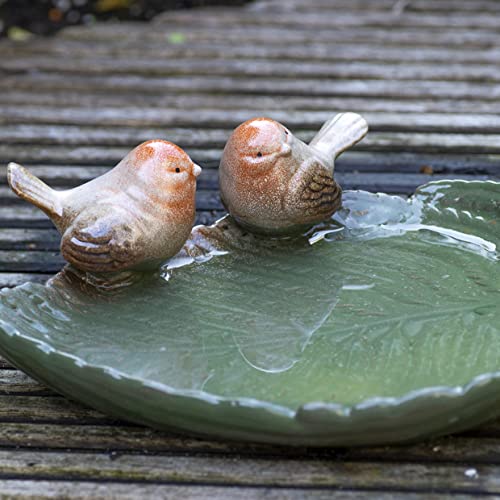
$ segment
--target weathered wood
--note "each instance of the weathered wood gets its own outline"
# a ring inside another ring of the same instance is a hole
[[[261,32],[240,30],[227,30],[222,37],[219,31],[186,32],[187,42],[179,45],[166,44],[164,31],[150,31],[147,36],[142,38],[140,47],[130,41],[130,32],[123,34],[124,27],[120,25],[105,32],[106,44],[97,44],[87,40],[83,43],[71,40],[57,41],[34,46],[0,45],[0,52],[6,64],[1,67],[15,71],[28,71],[25,60],[31,60],[35,67],[39,64],[48,70],[55,65],[66,68],[56,60],[62,56],[87,59],[89,64],[94,66],[113,56],[126,60],[128,55],[131,59],[131,65],[126,62],[122,71],[136,67],[144,69],[149,65],[155,72],[154,60],[159,64],[158,70],[170,65],[175,73],[178,69],[183,72],[199,63],[200,58],[211,60],[219,66],[218,72],[223,68],[222,62],[227,60],[229,69],[238,60],[246,65],[245,71],[251,71],[249,65],[253,60],[258,64],[269,60],[284,66],[293,63],[317,63],[325,62],[341,64],[355,63],[405,63],[411,66],[417,63],[431,66],[438,71],[437,63],[462,64],[465,70],[472,70],[475,64],[482,70],[488,66],[479,66],[498,61],[500,53],[499,49],[488,47],[428,47],[416,40],[413,46],[394,46],[378,41],[364,47],[356,40],[344,40],[344,32],[338,33],[336,39],[326,43],[331,36],[326,35],[318,38],[303,40],[304,46],[285,46],[274,30]],[[289,31],[282,34],[286,40],[293,33],[297,39],[301,32]],[[115,38],[126,36],[125,41],[117,43]],[[138,64],[141,54],[144,65]],[[335,51],[331,50],[331,43],[335,43]],[[82,73],[87,71],[87,67],[81,67]],[[192,58],[193,53],[197,55],[198,60]],[[71,64],[67,71],[74,71]],[[16,56],[24,56],[16,62]],[[40,61],[33,58],[42,55]],[[294,71],[303,71],[297,66]],[[147,48],[147,58],[143,52]],[[175,60],[177,64],[173,64],[170,60]],[[248,44],[240,44],[245,40]],[[97,71],[91,68],[90,72]]]
[[[0,446],[7,447],[17,446],[28,448],[105,450],[113,449],[131,453],[172,453],[185,452],[200,454],[224,454],[254,457],[325,458],[349,461],[377,461],[407,463],[437,463],[500,464],[500,439],[486,436],[481,438],[461,436],[447,437],[418,444],[395,447],[354,448],[350,449],[287,447],[235,442],[210,441],[156,431],[138,426],[117,423],[95,411],[70,402],[61,397],[47,396],[42,397],[31,395],[27,397],[0,396]]]
[[[56,230],[51,230],[19,228],[10,229],[6,228],[0,228],[0,250],[27,250],[50,251],[57,251],[59,248],[59,242],[60,236]],[[4,201],[6,197],[5,191],[9,188],[0,187],[0,200]],[[0,276],[0,283],[4,277]]]
[[[432,31],[432,35],[424,28],[414,29],[398,26],[396,22],[390,30],[379,28],[358,28],[350,27],[346,29],[339,27],[335,29],[317,27],[311,28],[299,25],[291,29],[286,27],[253,25],[249,27],[235,23],[225,26],[223,30],[217,27],[206,26],[202,29],[189,23],[182,23],[179,28],[183,38],[183,45],[195,42],[230,42],[273,45],[336,45],[345,46],[357,44],[367,44],[368,48],[381,50],[385,47],[404,47],[411,50],[420,47],[436,47],[443,50],[450,48],[462,48],[466,54],[469,49],[490,49],[498,42],[499,34],[486,30],[475,31],[464,29]],[[154,22],[149,25],[147,34],[137,23],[107,23],[104,27],[99,24],[89,27],[80,27],[62,31],[57,38],[41,40],[36,44],[22,44],[6,41],[0,45],[0,53],[6,54],[18,53],[22,55],[35,53],[89,55],[106,55],[113,51],[131,50],[137,54],[139,45],[153,51],[158,50],[171,50],[168,32],[162,22],[158,25]]]
[[[95,482],[63,481],[19,480],[0,480],[0,491],[5,497],[13,500],[31,498],[41,499],[64,498],[91,498],[95,500],[105,499],[134,500],[141,498],[160,498],[166,500],[190,499],[205,500],[219,499],[242,500],[249,500],[265,498],[269,500],[296,499],[310,498],[315,500],[330,499],[361,499],[377,497],[382,500],[402,499],[409,500],[425,499],[433,500],[438,498],[464,500],[471,497],[464,495],[457,495],[420,493],[367,491],[303,488],[290,488],[270,489],[266,487],[220,487],[206,485],[192,486],[131,483]]]
[[[0,489],[7,499],[17,499],[34,498],[38,499],[63,498],[81,498],[103,499],[108,498],[118,499],[157,498],[177,500],[178,498],[189,499],[195,498],[200,499],[253,499],[262,498],[263,492],[268,499],[301,498],[305,495],[313,499],[342,498],[367,498],[371,494],[367,492],[340,492],[319,490],[285,489],[276,491],[264,489],[246,488],[229,488],[205,486],[150,485],[136,484],[81,482],[60,481],[56,482],[44,481],[14,480],[0,480]],[[379,498],[388,499],[397,498],[394,494],[384,493]],[[421,498],[416,494],[406,494],[401,498]]]
[[[481,491],[496,494],[500,491],[498,466],[482,465],[476,467],[477,477],[465,474],[467,468],[462,465],[448,465],[402,464],[371,462],[355,462],[331,460],[278,460],[274,458],[247,459],[242,461],[216,456],[172,456],[164,455],[154,456],[117,453],[112,455],[96,453],[61,453],[17,450],[13,451],[0,451],[0,466],[4,477],[54,479],[118,480],[124,476],[133,481],[165,482],[181,484],[242,485],[346,488],[351,489],[377,489],[405,491],[427,491],[429,487],[435,491],[451,491],[457,493],[476,493],[480,487]]]
[[[313,8],[317,12],[323,10],[332,11],[340,9],[344,12],[370,9],[370,11],[384,11],[388,14],[395,11],[398,5],[392,0],[377,0],[377,2],[372,2],[365,0],[335,0],[335,3],[328,0],[289,0],[285,3],[280,0],[268,0],[266,3],[266,9],[293,11],[309,11]],[[500,12],[500,6],[497,1],[480,0],[473,2],[465,2],[458,0],[413,0],[402,5],[401,11],[446,12]]]
[[[35,381],[20,371],[0,369],[0,394],[5,394],[10,395],[21,394],[40,395],[53,394],[53,391],[49,390],[41,384]]]
[[[437,100],[421,98],[400,100],[379,96],[376,100],[362,97],[342,98],[329,97],[251,96],[231,94],[219,95],[171,95],[160,92],[151,95],[147,94],[124,95],[118,94],[103,94],[95,90],[73,92],[69,89],[57,93],[44,91],[33,92],[25,91],[14,91],[0,93],[0,101],[3,105],[30,106],[40,105],[60,108],[79,107],[95,109],[137,107],[156,110],[160,107],[164,109],[201,110],[207,109],[239,111],[244,110],[253,110],[255,114],[268,114],[277,110],[282,112],[301,111],[310,111],[335,112],[339,110],[352,109],[361,112],[373,112],[447,113],[460,113],[469,112],[483,114],[493,114],[500,113],[500,102],[478,100],[451,100],[443,99]],[[27,125],[12,125],[14,130]]]
[[[407,462],[460,462],[466,459],[470,464],[485,463],[499,463],[500,440],[491,438],[477,439],[457,436],[403,447],[381,447],[345,449],[295,447],[291,448],[267,445],[235,442],[215,442],[156,431],[142,427],[117,422],[91,409],[85,408],[61,397],[49,396],[4,396],[0,397],[0,445],[55,449],[85,449],[104,450],[113,449],[132,452],[176,453],[183,450],[199,454],[235,454],[254,457],[275,456],[320,458],[321,457],[355,461],[377,460]]]
[[[215,109],[193,110],[166,110],[155,108],[140,108],[122,105],[122,107],[101,108],[98,117],[93,109],[78,107],[67,107],[62,110],[57,107],[33,106],[0,106],[0,139],[15,143],[31,143],[36,141],[42,144],[134,144],[147,137],[167,137],[195,148],[207,148],[224,145],[230,132],[226,129],[232,129],[242,122],[261,114],[265,114],[294,128],[304,129],[303,136],[310,137],[338,110],[308,111],[274,110],[270,113],[259,109],[219,110]],[[438,113],[380,112],[365,112],[364,116],[370,124],[371,134],[361,143],[377,144],[380,132],[445,132],[443,143],[452,140],[461,141],[460,137],[454,138],[453,134],[459,132],[474,134],[500,134],[500,118],[494,114]],[[477,142],[485,148],[483,136],[473,135]],[[430,136],[430,141],[435,141],[435,137]],[[492,140],[500,140],[499,135]]]
[[[245,95],[275,95],[302,96],[306,88],[309,95],[330,97],[337,96],[349,97],[360,96],[376,98],[379,94],[398,98],[432,98],[481,99],[495,102],[500,97],[500,85],[492,83],[431,81],[407,81],[404,85],[400,82],[391,80],[369,80],[315,79],[305,78],[300,80],[271,78],[245,78],[204,75],[197,78],[191,78],[179,76],[167,77],[150,76],[146,77],[125,75],[115,76],[94,76],[66,75],[62,78],[55,74],[38,72],[21,75],[5,75],[0,81],[0,90],[14,88],[25,90],[30,89],[34,91],[45,90],[57,91],[62,90],[98,90],[117,93],[141,93],[175,92],[181,94],[199,93],[222,94],[229,92],[237,92]]]
[[[54,273],[59,271],[64,265],[64,260],[58,252],[30,251],[25,251],[18,250],[14,251],[0,251],[0,270],[12,272],[21,272]]]
[[[0,396],[0,422],[22,422],[45,423],[49,422],[56,423],[97,424],[104,424],[113,425],[116,421],[94,410],[85,407],[61,397],[49,396],[42,397],[36,396],[24,396],[20,395],[12,396],[6,396]]]
[[[409,12],[404,15],[389,15],[384,12],[372,12],[368,9],[364,12],[351,13],[339,11],[335,15],[327,16],[323,13],[312,10],[305,12],[281,12],[279,16],[267,16],[257,9],[245,9],[244,13],[227,9],[206,8],[203,15],[187,11],[167,12],[156,17],[156,22],[167,24],[176,23],[176,27],[182,27],[185,22],[192,27],[196,26],[200,28],[208,25],[212,27],[221,27],[228,23],[237,23],[248,26],[257,25],[289,26],[294,28],[298,25],[304,27],[316,28],[325,27],[355,28],[360,27],[370,28],[383,27],[393,27],[394,23],[401,27],[434,30],[475,29],[497,32],[500,30],[496,17],[479,11],[464,13],[413,13]]]
[[[69,59],[34,57],[16,58],[3,57],[0,61],[0,70],[11,72],[31,71],[35,69],[50,73],[66,74],[107,75],[182,76],[186,75],[201,76],[210,71],[211,75],[263,78],[267,77],[296,78],[317,78],[394,80],[431,81],[435,80],[500,83],[500,70],[490,64],[480,65],[465,65],[461,63],[443,65],[406,61],[391,62],[384,60],[382,66],[379,61],[364,62],[344,60],[340,62],[332,62],[292,61],[278,59],[274,60],[244,59],[192,59],[182,60],[133,58],[129,55],[121,57],[96,58],[82,57]],[[500,60],[500,55],[495,62]]]

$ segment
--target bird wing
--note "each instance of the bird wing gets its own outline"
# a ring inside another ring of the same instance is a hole
[[[94,217],[91,221],[82,217],[69,227],[63,236],[61,244],[61,250],[64,258],[76,267],[82,270],[92,272],[103,272],[118,271],[132,266],[141,259],[142,245],[138,244],[138,236],[134,230],[134,224],[124,223],[122,214],[110,213],[99,217]]]
[[[288,203],[302,220],[307,223],[308,219],[314,220],[318,218],[327,218],[339,209],[341,205],[342,189],[335,180],[329,170],[316,160],[312,160],[298,170],[292,179],[291,188],[288,195]]]

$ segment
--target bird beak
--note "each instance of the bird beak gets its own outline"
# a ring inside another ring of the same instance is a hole
[[[199,165],[195,164],[193,164],[193,169],[192,171],[194,176],[197,177],[201,174],[202,170],[202,169]]]

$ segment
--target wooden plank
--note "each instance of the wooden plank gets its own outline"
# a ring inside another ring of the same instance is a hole
[[[91,422],[84,424],[50,423],[3,422],[0,426],[0,447],[6,448],[21,447],[26,449],[35,448],[54,450],[66,449],[97,450],[101,451],[118,450],[130,452],[155,453],[173,453],[178,452],[206,454],[219,454],[232,453],[259,456],[275,456],[286,451],[292,455],[304,454],[304,449],[286,449],[248,443],[237,443],[217,441],[210,441],[160,432],[147,428],[128,424],[124,425],[96,425]],[[329,450],[330,456],[335,454],[335,450]],[[58,418],[56,413],[53,418]]]
[[[48,394],[42,397],[35,395],[11,397],[0,394],[0,448],[20,447],[25,449],[70,450],[85,450],[106,451],[111,449],[131,453],[175,454],[181,452],[200,455],[219,455],[249,457],[283,457],[299,459],[333,459],[354,462],[373,461],[403,463],[423,463],[427,464],[448,463],[467,463],[471,466],[479,464],[499,464],[500,448],[500,439],[487,436],[475,437],[480,430],[472,430],[468,434],[425,441],[421,443],[396,447],[390,446],[341,449],[274,446],[264,444],[208,440],[158,431],[143,427],[114,421],[93,410],[82,407],[61,397],[52,396]]]
[[[237,75],[252,78],[279,77],[284,78],[318,78],[357,79],[431,81],[435,80],[500,83],[500,71],[493,63],[499,63],[500,57],[481,66],[477,61],[473,64],[455,63],[442,64],[444,59],[437,63],[402,61],[391,62],[384,58],[382,66],[379,60],[375,61],[344,60],[327,62],[306,60],[293,60],[273,59],[263,60],[252,58],[245,59],[224,57],[201,58],[201,53],[198,59],[170,59],[135,57],[81,57],[68,59],[52,58],[41,56],[20,58],[17,56],[0,58],[0,69],[9,72],[25,72],[37,69],[48,73],[89,75],[164,76],[202,76],[207,74],[225,76]]]
[[[313,111],[332,112],[348,109],[363,113],[369,112],[400,113],[464,113],[493,114],[500,113],[500,102],[478,100],[414,99],[399,100],[380,96],[376,99],[357,97],[348,98],[300,97],[280,96],[274,97],[264,96],[248,96],[231,94],[219,95],[170,95],[159,92],[153,95],[143,94],[128,95],[112,94],[103,94],[95,90],[72,92],[70,89],[56,92],[39,91],[35,93],[27,91],[11,91],[0,93],[0,104],[5,105],[15,105],[19,107],[42,105],[55,108],[80,107],[94,109],[136,107],[149,109],[155,108],[190,110],[229,110],[234,111],[253,110],[255,114],[268,114],[275,110],[288,112],[295,111]],[[18,127],[27,125],[12,125],[14,129]]]
[[[368,28],[387,27],[392,28],[395,24],[399,27],[450,31],[455,29],[486,30],[498,33],[500,27],[496,18],[488,14],[475,11],[466,13],[413,13],[409,12],[402,15],[389,15],[385,12],[375,12],[368,10],[354,13],[340,11],[330,17],[312,9],[306,12],[281,12],[279,16],[265,16],[265,3],[263,9],[244,9],[236,10],[216,8],[205,8],[201,16],[199,12],[179,11],[168,11],[156,17],[155,23],[171,24],[175,22],[176,28],[188,23],[190,27],[216,26],[222,27],[227,24],[239,24],[248,26],[257,25],[261,26],[265,25],[315,28],[320,27],[330,27],[353,28],[364,27]]]
[[[201,29],[194,24],[181,22],[178,28],[184,37],[182,45],[203,42],[233,42],[273,45],[286,45],[292,43],[297,46],[326,45],[338,45],[373,44],[372,48],[394,47],[451,49],[461,47],[472,50],[480,48],[491,49],[498,40],[498,32],[485,29],[475,31],[464,29],[430,31],[424,28],[399,27],[395,22],[390,31],[375,27],[352,27],[344,28],[340,26],[334,29],[315,26],[314,31],[315,36],[311,36],[311,27],[299,25],[291,27],[275,25],[259,25],[247,26],[237,23],[229,24],[222,30],[216,26],[207,25]],[[134,49],[132,42],[140,42],[149,48],[161,50],[160,41],[165,45],[170,45],[168,36],[170,32],[162,22],[153,21],[147,33],[138,30],[136,25],[129,24],[107,24],[105,29],[98,24],[91,27],[79,27],[64,31],[54,40],[45,41],[40,47],[29,43],[22,46],[6,43],[2,48],[6,53],[18,49],[23,53],[33,51],[43,52],[60,51],[74,51],[80,54],[88,54],[91,48],[97,48],[96,55],[108,54],[111,47],[118,50],[125,47]]]
[[[107,145],[134,144],[152,137],[167,137],[174,142],[178,142],[194,148],[204,148],[223,147],[231,130],[244,121],[263,114],[286,124],[293,129],[303,129],[301,136],[308,139],[329,119],[340,110],[305,111],[299,110],[269,110],[259,108],[231,110],[205,109],[201,110],[166,110],[150,107],[123,106],[99,109],[99,115],[94,110],[80,107],[15,106],[0,106],[0,140],[12,143],[68,144],[102,144]],[[474,134],[473,139],[485,148],[491,147],[480,134],[500,134],[500,118],[494,114],[467,113],[373,112],[362,113],[370,125],[370,133],[361,144],[377,144],[381,132],[407,133],[412,132],[421,143],[427,137],[414,134],[439,132],[444,142],[464,140],[453,136],[458,133]],[[436,142],[436,137],[430,136],[430,141]]]
[[[97,167],[93,166],[69,165],[62,167],[59,165],[35,165],[29,164],[29,169],[36,175],[40,177],[53,186],[64,187],[64,186],[71,187],[88,181],[98,176],[103,174],[110,169],[113,165]],[[0,168],[0,181],[4,184],[3,188],[5,191],[7,179],[7,172],[5,168]]]
[[[388,491],[445,491],[457,493],[474,493],[479,490],[495,494],[499,493],[498,466],[490,465],[477,465],[474,477],[466,474],[468,467],[461,465],[445,465],[403,464],[372,462],[355,462],[331,460],[279,460],[275,458],[267,458],[239,460],[216,456],[165,456],[131,455],[120,452],[113,455],[94,453],[64,453],[15,450],[0,451],[0,468],[4,477],[52,479],[118,480],[125,477],[133,481],[245,486],[252,485],[275,487],[320,487],[358,489],[382,489]]]
[[[67,481],[21,480],[0,480],[0,491],[7,498],[14,500],[32,498],[40,499],[65,498],[75,498],[76,491],[79,498],[133,500],[141,498],[154,498],[168,500],[188,499],[207,500],[217,499],[226,500],[249,500],[265,498],[269,500],[297,499],[310,498],[314,500],[358,499],[373,498],[374,492],[367,491],[301,488],[285,488],[273,489],[257,487],[232,487],[201,485],[194,485],[186,486],[170,484],[166,485],[134,483],[130,481],[115,483],[117,482]],[[382,500],[390,500],[402,498],[406,500],[433,499],[438,496],[426,493],[388,492],[376,491],[376,497]],[[464,495],[458,495],[438,494],[440,498],[451,498],[459,500],[464,500],[471,497]]]
[[[371,12],[369,8],[364,12],[345,12],[338,10],[334,16],[325,15],[322,11],[315,12],[313,8],[306,12],[281,12],[277,16],[270,10],[266,16],[266,9],[233,10],[229,9],[208,8],[203,10],[203,15],[198,11],[169,11],[156,17],[152,26],[163,27],[166,36],[169,32],[170,26],[175,25],[176,32],[213,30],[218,29],[222,32],[228,27],[266,29],[284,29],[304,31],[331,30],[338,30],[355,32],[374,31],[389,27],[393,30],[405,30],[420,34],[465,32],[497,34],[499,30],[495,17],[487,13],[407,13],[399,16],[396,12],[392,15],[385,12]],[[60,38],[81,39],[94,35],[94,40],[104,41],[112,38],[101,25],[68,30],[60,34]],[[141,34],[131,25],[127,38],[140,42]],[[125,22],[121,27],[122,33],[126,33],[128,26]],[[115,34],[120,32],[118,27],[107,31]],[[164,36],[165,42],[168,43],[168,37]]]
[[[293,11],[309,11],[312,9],[317,12],[324,10],[329,11],[356,11],[369,9],[371,11],[383,11],[389,14],[398,5],[392,0],[377,0],[377,2],[362,0],[335,0],[335,3],[328,0],[289,0],[285,3],[280,0],[267,0],[264,2],[260,2],[261,7],[267,9]],[[460,0],[413,0],[404,3],[402,7],[403,12],[443,12],[447,13],[451,12],[490,12],[495,13],[500,12],[500,5],[496,1],[480,0],[472,2],[464,2]]]
[[[8,422],[55,423],[68,424],[72,423],[77,424],[100,424],[115,425],[117,421],[104,415],[99,412],[70,401],[65,398],[56,396],[25,396],[21,395],[11,396],[2,395],[0,398],[0,421],[4,423]]]
[[[490,46],[498,44],[500,37],[485,46],[453,46],[429,47],[417,40],[410,46],[394,46],[378,40],[365,40],[363,44],[358,40],[343,40],[344,32],[339,33],[333,41],[330,33],[318,34],[313,38],[302,39],[300,32],[293,31],[282,34],[289,39],[291,34],[295,35],[293,44],[285,44],[272,29],[261,32],[259,38],[255,31],[235,30],[224,31],[223,38],[220,32],[207,30],[185,33],[187,40],[184,44],[172,45],[166,43],[164,30],[150,32],[139,40],[130,41],[130,33],[120,33],[124,29],[120,26],[110,30],[115,36],[106,40],[105,44],[92,41],[56,40],[50,43],[43,42],[39,45],[18,45],[0,44],[0,53],[6,63],[4,69],[19,70],[29,70],[24,61],[31,60],[37,68],[38,56],[43,67],[50,69],[63,57],[79,60],[85,59],[92,66],[114,57],[124,62],[125,68],[137,67],[144,70],[149,66],[155,71],[154,62],[159,63],[159,69],[171,65],[174,71],[184,71],[204,60],[213,60],[214,64],[227,60],[229,66],[238,60],[246,67],[254,60],[258,65],[270,60],[283,66],[294,62],[298,66],[293,70],[302,71],[296,63],[375,63],[407,63],[410,67],[417,63],[430,65],[438,72],[438,63],[461,64],[471,70],[476,65],[480,67],[499,61],[500,49]],[[116,43],[116,37],[121,37],[123,41]],[[132,67],[127,61],[127,55],[131,59]],[[336,50],[330,50],[333,43]],[[140,66],[141,55],[144,64]],[[84,72],[88,69],[84,67],[80,70]],[[251,70],[244,66],[243,71]],[[65,68],[61,61],[60,66]]]
[[[0,251],[0,270],[4,271],[8,271],[12,273],[27,272],[34,273],[56,273],[63,267],[65,262],[61,255],[57,252],[27,251],[15,250],[17,251]]]
[[[214,442],[159,432],[118,421],[99,412],[58,396],[42,396],[30,395],[26,396],[21,394],[13,396],[0,395],[0,421],[1,425],[14,423],[33,424],[52,424],[41,429],[31,426],[14,427],[16,438],[9,442],[7,431],[0,442],[0,446],[20,446],[23,433],[31,447],[39,447],[43,434],[49,439],[51,434],[60,435],[65,431],[76,436],[73,441],[69,440],[64,443],[61,438],[55,439],[54,443],[45,442],[44,447],[55,448],[65,447],[82,448],[80,440],[85,432],[85,426],[91,426],[88,441],[84,448],[105,449],[114,438],[116,448],[131,451],[153,450],[157,452],[173,452],[183,450],[199,453],[227,453],[254,456],[269,456],[273,455],[294,456],[323,456],[357,460],[412,461],[437,462],[455,462],[466,459],[472,463],[499,463],[500,439],[484,434],[487,426],[469,431],[465,436],[448,437],[398,448],[388,447],[355,448],[341,451],[330,448],[309,449],[305,447],[292,448],[234,442]],[[33,442],[27,433],[33,433],[39,437]],[[496,421],[488,426],[498,429],[500,421]],[[31,387],[33,382],[27,378],[25,385]],[[473,439],[482,432],[482,440]],[[125,438],[128,432],[132,433],[132,439]],[[60,429],[53,424],[66,426]],[[67,425],[73,425],[70,432]]]
[[[54,229],[48,229],[8,228],[0,228],[0,250],[27,250],[50,251],[57,251],[59,248],[59,243],[60,237],[58,232]],[[10,189],[5,187],[0,187],[0,199],[3,203],[6,197],[4,191]],[[6,277],[0,275],[0,284]],[[8,192],[8,197],[12,194]]]
[[[201,26],[187,22],[180,22],[176,27],[176,33],[181,33],[185,38],[181,45],[202,41],[213,43],[236,42],[240,45],[266,43],[269,47],[293,44],[298,48],[322,43],[337,44],[350,43],[377,44],[396,47],[405,46],[411,50],[413,47],[460,48],[464,51],[480,48],[488,50],[498,42],[499,33],[487,29],[473,30],[456,28],[451,31],[444,29],[439,31],[422,28],[414,29],[398,26],[397,22],[393,22],[390,30],[371,26],[337,26],[333,29],[327,27],[296,24],[292,26],[281,26],[277,24],[254,24],[249,26],[236,22],[226,24],[223,29],[214,25]],[[162,18],[157,18],[150,24],[146,33],[135,23],[125,23],[74,27],[59,33],[56,39],[41,42],[40,50],[61,47],[65,44],[70,48],[78,46],[97,47],[101,51],[106,51],[105,46],[131,48],[140,44],[145,48],[152,42],[161,43],[168,50],[172,49],[168,36],[170,32]],[[6,47],[32,48],[30,43],[23,45],[5,42]]]
[[[219,95],[228,92],[250,95],[276,95],[303,96],[305,88],[311,96],[377,97],[381,95],[399,98],[435,98],[480,99],[496,102],[500,96],[500,85],[493,83],[430,81],[409,81],[402,85],[399,81],[323,79],[282,79],[267,77],[262,79],[254,78],[225,77],[208,75],[192,78],[175,76],[169,77],[150,76],[146,77],[124,75],[116,76],[86,76],[66,75],[62,78],[55,74],[38,72],[21,75],[8,75],[0,78],[0,89],[7,90],[13,88],[36,91],[41,90],[97,90],[118,93],[143,93],[174,92],[179,94],[206,93]]]
[[[45,395],[49,394],[53,396],[53,392],[49,390],[23,373],[16,370],[0,369],[0,394],[11,395],[21,394],[24,395]]]
[[[0,434],[0,447],[20,446],[26,448],[106,450],[110,448],[130,452],[174,453],[182,451],[199,454],[234,454],[253,457],[276,456],[303,458],[326,458],[353,461],[379,460],[389,462],[458,463],[466,460],[469,464],[491,463],[499,464],[500,439],[484,436],[480,439],[474,437],[481,429],[471,431],[463,436],[447,437],[401,447],[378,447],[345,449],[325,448],[289,447],[237,442],[219,442],[166,433],[117,421],[98,412],[58,396],[18,395],[14,396],[0,395],[0,423],[3,430]],[[500,423],[496,421],[497,428]]]

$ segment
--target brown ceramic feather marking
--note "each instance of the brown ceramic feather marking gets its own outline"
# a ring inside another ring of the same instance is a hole
[[[237,222],[257,232],[270,233],[290,232],[311,224],[320,222],[331,216],[341,205],[341,189],[333,177],[335,158],[364,137],[369,127],[363,118],[353,113],[342,113],[327,121],[309,145],[299,140],[284,126],[268,118],[258,118],[247,121],[236,128],[226,144],[220,164],[219,177],[222,202]]]
[[[116,167],[102,176],[74,189],[66,191],[55,191],[20,166],[12,163],[8,167],[8,181],[15,193],[39,207],[51,218],[62,235],[61,250],[64,258],[76,268],[86,272],[100,273],[113,272],[131,269],[138,270],[153,268],[179,251],[189,236],[195,215],[195,201],[196,179],[201,170],[180,147],[163,140],[152,140],[142,144],[129,153]]]

